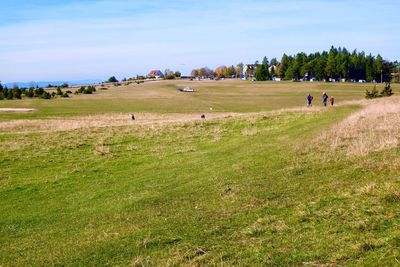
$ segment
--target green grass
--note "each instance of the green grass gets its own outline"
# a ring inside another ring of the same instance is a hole
[[[0,101],[0,108],[10,107],[15,108],[37,108],[38,112],[26,114],[10,114],[0,113],[0,120],[27,118],[38,118],[68,116],[74,116],[103,113],[118,112],[128,113],[133,112],[177,112],[181,113],[194,112],[208,112],[211,106],[215,112],[250,112],[265,111],[291,107],[304,106],[306,101],[306,95],[311,92],[315,97],[315,105],[321,105],[320,97],[323,91],[335,97],[338,103],[348,100],[363,98],[366,89],[372,90],[372,84],[328,83],[304,83],[282,82],[255,82],[232,80],[224,81],[173,81],[151,82],[139,85],[133,84],[123,87],[113,87],[105,91],[100,90],[94,95],[71,95],[71,98],[60,98],[51,100],[31,99],[4,101]],[[178,93],[175,89],[185,87],[189,86],[200,91],[196,93]],[[400,86],[394,83],[393,88],[396,93],[400,93]],[[379,90],[383,85],[378,85]]]
[[[399,165],[390,158],[398,158],[400,152],[398,148],[387,150],[364,157],[347,158],[339,152],[328,154],[327,149],[316,141],[319,133],[357,110],[359,106],[342,106],[322,112],[308,113],[294,112],[277,115],[261,115],[246,119],[232,118],[223,120],[172,126],[159,129],[144,129],[126,127],[80,130],[56,133],[14,135],[0,134],[0,266],[47,265],[99,266],[103,265],[124,266],[133,264],[157,266],[174,265],[293,265],[316,264],[361,265],[399,265],[400,229],[398,225],[400,210]],[[266,110],[279,104],[273,101],[263,102],[269,93],[273,99],[277,91],[263,88],[271,85],[257,84],[241,99],[233,97],[223,100],[222,92],[230,88],[210,88],[203,84],[204,93],[183,95],[179,105],[166,104],[165,100],[145,99],[132,109],[151,111],[192,111],[210,106],[211,100],[220,111],[249,111]],[[49,102],[49,107],[34,116],[57,116],[100,111],[98,104],[114,100],[105,98],[97,100],[75,100],[94,104],[86,109],[80,107],[70,113],[65,103]],[[279,92],[279,99],[289,107],[303,101],[306,88],[291,87]],[[363,92],[363,88],[344,90],[338,87],[332,87],[336,97],[358,98]],[[128,111],[124,101],[137,101],[133,99],[121,100],[121,111]],[[239,95],[243,85],[234,83],[235,94]],[[318,84],[311,88],[317,92],[328,85]],[[245,98],[252,94],[260,96],[251,101]],[[172,94],[172,88],[162,86],[160,90],[165,90]],[[153,107],[143,105],[147,102],[155,103]],[[232,109],[238,102],[242,105]]]

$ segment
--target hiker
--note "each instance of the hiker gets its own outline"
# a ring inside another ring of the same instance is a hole
[[[307,97],[307,107],[312,107],[312,103],[313,97],[310,93]]]
[[[131,117],[134,122],[135,118],[134,114],[131,114]]]
[[[322,101],[325,107],[326,105],[327,107],[327,104],[329,97],[326,93],[325,91],[322,96]]]
[[[335,100],[333,96],[331,96],[330,100],[331,106],[334,106]]]
[[[202,114],[201,117],[201,119],[206,119],[206,118],[205,114]]]

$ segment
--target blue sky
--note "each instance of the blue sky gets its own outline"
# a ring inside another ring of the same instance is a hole
[[[152,69],[170,69],[179,70],[186,74],[193,68],[207,66],[214,68],[222,64],[251,63],[264,56],[280,58],[283,53],[312,52],[330,49],[330,45],[343,46],[351,50],[356,48],[372,54],[381,53],[383,57],[392,60],[400,60],[400,34],[398,30],[400,20],[397,14],[400,6],[397,0],[367,1],[355,0],[351,1],[337,0],[270,1],[252,0],[241,1],[237,0],[204,1],[174,0],[167,1],[155,0],[150,1],[126,0],[23,0],[2,0],[0,11],[0,78],[1,82],[55,80],[106,79],[112,75],[122,78],[148,73]]]

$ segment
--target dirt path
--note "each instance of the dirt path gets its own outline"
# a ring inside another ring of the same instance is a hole
[[[0,108],[0,112],[4,112],[19,113],[33,112],[37,110],[36,109],[30,108]]]

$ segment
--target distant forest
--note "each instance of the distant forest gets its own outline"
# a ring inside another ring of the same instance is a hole
[[[350,52],[345,48],[337,48],[332,46],[330,50],[308,54],[302,52],[295,55],[283,55],[280,61],[273,57],[270,62],[266,56],[261,63],[257,61],[253,64],[247,66],[242,63],[237,64],[237,66],[221,66],[213,70],[206,67],[193,70],[191,76],[200,76],[207,77],[211,76],[222,77],[229,77],[242,75],[245,69],[247,75],[253,76],[258,80],[269,80],[276,77],[286,80],[314,79],[323,80],[336,79],[334,80],[344,79],[347,81],[355,81],[364,80],[370,82],[374,81],[378,82],[389,81],[393,78],[398,79],[398,75],[392,77],[392,73],[400,73],[400,63],[397,61],[392,62],[384,59],[381,55],[374,56],[370,54],[366,55],[366,52],[357,52],[357,50]]]

